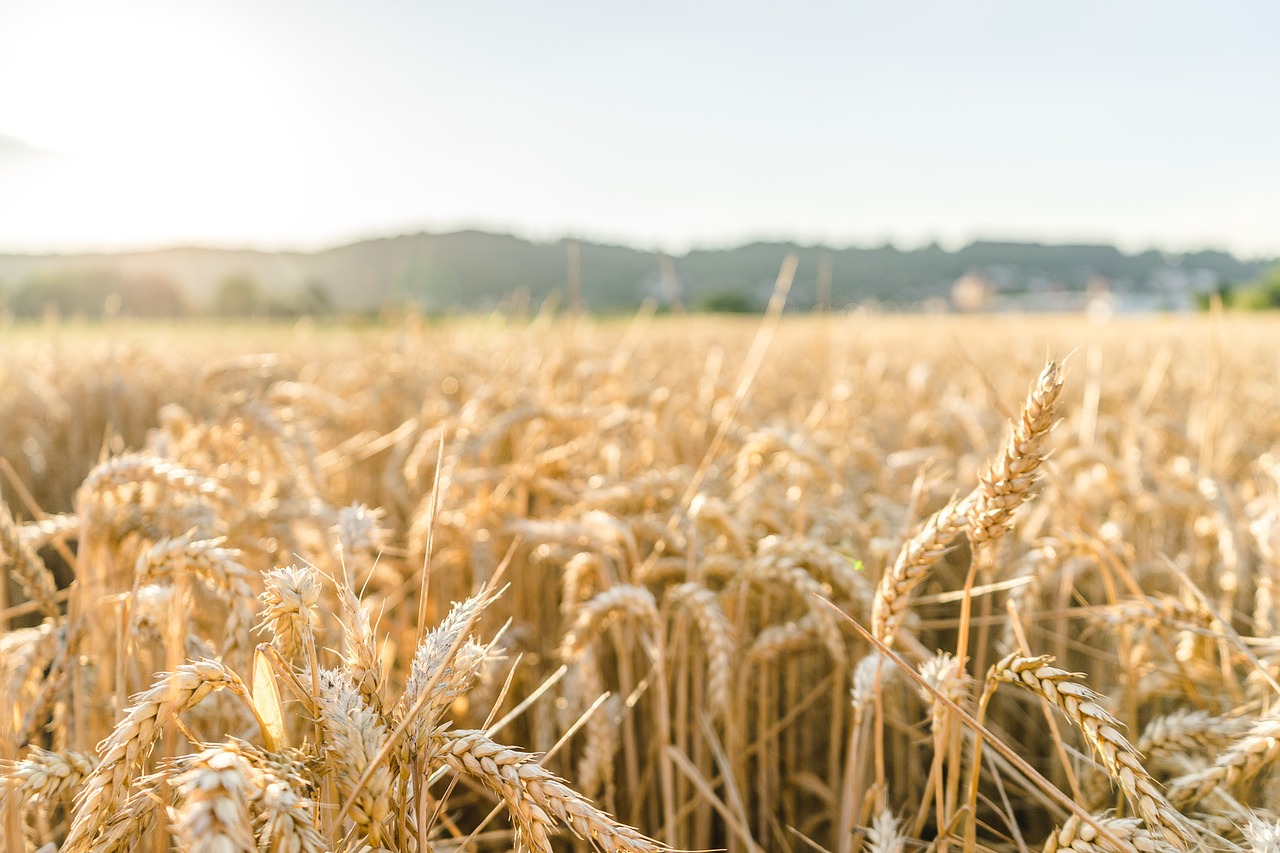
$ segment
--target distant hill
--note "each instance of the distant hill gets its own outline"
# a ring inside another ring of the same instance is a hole
[[[730,249],[696,250],[668,259],[653,251],[581,241],[578,246],[582,300],[590,311],[630,310],[649,297],[694,306],[730,293],[757,307],[763,305],[783,257],[794,251],[801,260],[790,304],[802,310],[818,301],[818,279],[826,269],[834,308],[871,301],[906,308],[948,296],[954,280],[975,273],[997,294],[1077,291],[1104,279],[1115,293],[1147,294],[1170,289],[1205,291],[1222,282],[1249,282],[1277,263],[1277,259],[1240,260],[1220,251],[1171,256],[1153,250],[1131,255],[1106,245],[1044,245],[1032,243],[976,242],[954,252],[931,246],[903,251],[887,245],[873,248],[831,248],[780,243],[754,243]],[[183,248],[116,254],[52,255],[0,255],[0,301],[40,278],[110,276],[113,281],[162,280],[177,286],[195,311],[211,305],[221,285],[233,278],[249,281],[265,295],[282,298],[305,287],[324,288],[340,311],[367,311],[391,303],[413,302],[432,312],[486,310],[520,293],[535,305],[554,294],[566,295],[569,277],[569,241],[535,242],[504,234],[465,231],[441,234],[416,234],[368,240],[313,253]]]

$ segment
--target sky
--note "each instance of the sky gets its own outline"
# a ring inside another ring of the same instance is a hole
[[[311,250],[374,236],[475,227],[549,240],[565,235],[674,251],[778,238],[833,245],[962,245],[973,239],[1116,243],[1127,250],[1220,248],[1248,257],[1280,257],[1280,4],[1265,2],[776,2],[477,2],[281,0],[0,0],[0,252],[121,250],[180,244]]]

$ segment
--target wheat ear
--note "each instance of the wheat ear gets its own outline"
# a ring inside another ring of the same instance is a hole
[[[21,760],[4,763],[4,779],[11,784],[10,791],[21,799],[24,805],[33,800],[47,801],[78,787],[82,780],[92,772],[98,763],[97,756],[76,752],[54,752],[33,746],[27,757]]]
[[[1280,853],[1280,823],[1261,819],[1251,815],[1243,829],[1244,838],[1247,844],[1247,848],[1255,853]]]
[[[909,596],[916,586],[924,580],[932,566],[936,564],[963,530],[969,502],[953,500],[928,518],[918,531],[903,545],[892,567],[883,574],[875,595],[872,608],[872,631],[876,638],[890,647],[908,614]]]
[[[76,802],[70,831],[61,849],[62,853],[85,853],[96,834],[121,802],[164,725],[176,715],[194,707],[214,690],[229,689],[247,698],[247,691],[239,676],[217,661],[203,660],[178,667],[174,672],[162,674],[150,689],[134,697],[134,703],[111,733],[98,747],[101,760],[98,766],[86,779]]]
[[[23,537],[19,528],[5,503],[0,500],[0,564],[9,564],[26,597],[33,602],[45,616],[58,617],[61,609],[56,598],[57,588],[51,572]]]
[[[1013,513],[1029,496],[1036,471],[1044,457],[1045,441],[1054,424],[1054,414],[1062,386],[1060,364],[1050,361],[1043,370],[1031,390],[1000,454],[995,457],[981,475],[968,513],[971,538],[978,544],[1000,538],[1011,526]]]
[[[908,839],[902,832],[899,825],[899,820],[886,808],[876,815],[871,826],[866,832],[866,853],[906,853]]]
[[[714,718],[718,718],[724,714],[728,706],[733,660],[736,645],[733,628],[715,593],[702,585],[693,583],[681,583],[667,590],[665,598],[672,606],[683,606],[690,612],[706,645],[707,687],[708,708]]]
[[[272,632],[274,644],[286,660],[297,661],[304,654],[307,638],[313,635],[318,619],[317,606],[320,594],[320,585],[313,569],[291,566],[264,573],[264,591],[261,596],[263,624]]]
[[[1099,834],[1097,829],[1073,814],[1062,826],[1051,834],[1043,846],[1043,853],[1056,853],[1068,851],[1072,853],[1165,853],[1173,848],[1162,838],[1144,829],[1137,818],[1123,818],[1094,816],[1094,820],[1110,831],[1124,845],[1119,847],[1109,842]]]
[[[1247,733],[1218,757],[1213,765],[1203,770],[1174,779],[1169,786],[1169,799],[1180,808],[1188,808],[1218,789],[1227,790],[1247,782],[1280,759],[1280,719],[1269,718],[1257,721]]]
[[[429,736],[439,724],[444,714],[457,698],[470,690],[485,658],[485,649],[470,637],[459,642],[461,635],[497,597],[490,593],[481,593],[453,606],[449,614],[437,627],[426,634],[416,650],[404,692],[395,710],[395,719],[400,720],[415,707],[420,707],[402,745],[402,755],[406,758],[429,746]],[[432,690],[424,697],[424,693],[430,684]]]
[[[630,585],[616,585],[598,594],[582,605],[573,624],[561,642],[560,651],[562,659],[572,662],[580,656],[584,648],[599,631],[608,617],[617,612],[623,612],[651,627],[656,626],[658,619],[657,605],[653,595],[646,588]]]
[[[222,746],[216,746],[183,760],[184,770],[173,779],[181,804],[170,813],[174,834],[188,853],[254,853],[257,847],[253,831],[248,802],[254,788],[254,769],[236,750]]]
[[[345,800],[350,800],[358,781],[376,759],[389,737],[389,732],[375,710],[366,705],[359,692],[346,673],[332,670],[321,670],[319,674],[320,693],[318,701],[321,722],[324,728],[324,750],[327,763],[334,769],[338,789]],[[363,837],[376,847],[382,843],[382,823],[392,812],[391,792],[393,779],[390,766],[384,763],[376,768],[351,805],[349,814]]]
[[[1103,696],[1074,680],[1082,676],[1051,666],[1052,656],[1027,657],[1012,653],[993,666],[989,678],[1020,685],[1046,699],[1063,713],[1085,736],[1109,774],[1116,782],[1152,832],[1160,833],[1167,841],[1180,849],[1184,849],[1194,841],[1185,818],[1169,803],[1142,764],[1140,755],[1119,730],[1124,726],[1100,705]]]
[[[366,704],[381,714],[383,710],[382,692],[384,680],[377,642],[370,623],[368,611],[350,587],[341,582],[336,585],[341,609],[341,623],[343,631],[343,658],[344,668],[357,687]]]
[[[535,850],[548,853],[552,850],[548,834],[554,820],[561,822],[580,838],[589,841],[605,853],[656,853],[665,849],[661,844],[614,820],[540,765],[528,753],[493,742],[483,731],[458,730],[435,735],[437,757],[455,770],[483,783],[503,797],[525,842]]]

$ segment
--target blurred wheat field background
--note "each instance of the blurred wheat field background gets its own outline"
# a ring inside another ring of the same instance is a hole
[[[1162,316],[1131,319],[852,315],[784,318],[773,333],[756,320],[674,317],[472,320],[352,332],[330,327],[65,327],[0,340],[2,613],[0,746],[5,850],[20,851],[656,850],[804,851],[1280,849],[1277,587],[1280,582],[1280,403],[1275,319],[1264,316]]]

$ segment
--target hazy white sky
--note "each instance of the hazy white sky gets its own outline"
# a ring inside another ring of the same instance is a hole
[[[964,242],[974,237],[1117,242],[1126,248],[1224,248],[1248,255],[1280,256],[1280,5],[1269,2],[730,2],[349,2],[277,0],[0,0],[0,251],[141,247],[178,243],[312,248],[374,235],[475,226],[546,238],[569,234],[675,250],[761,238],[789,238],[838,244]]]

